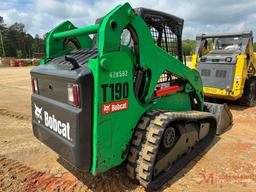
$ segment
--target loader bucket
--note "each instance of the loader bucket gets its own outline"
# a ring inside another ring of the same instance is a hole
[[[231,127],[233,121],[233,117],[231,112],[227,104],[226,103],[222,104],[218,104],[214,103],[205,102],[206,110],[210,112],[216,117],[217,121],[217,129],[216,134],[219,135],[223,133],[225,131]]]

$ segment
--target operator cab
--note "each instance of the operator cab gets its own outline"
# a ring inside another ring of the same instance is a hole
[[[155,43],[157,45],[167,52],[181,61],[183,60],[182,55],[182,46],[181,48],[182,40],[182,33],[184,20],[175,16],[161,12],[153,10],[140,7],[135,9],[136,14],[142,17],[148,26]],[[124,29],[121,35],[121,45],[130,47],[130,48],[135,46],[134,44],[136,41],[136,35],[129,26],[125,29]]]
[[[139,7],[135,9],[135,13],[141,17],[145,22],[148,26],[155,44],[172,56],[179,60],[183,63],[182,48],[182,33],[184,20],[175,16],[165,13],[153,10]],[[143,103],[147,85],[145,85],[147,78],[150,78],[151,72],[150,70],[144,70],[140,68],[139,64],[139,59],[138,42],[137,37],[135,32],[131,26],[127,26],[123,31],[121,35],[121,45],[129,47],[133,51],[135,58],[137,64],[135,69],[134,92],[139,101]],[[166,88],[171,90],[178,91],[179,90],[178,86],[180,81],[184,81],[178,77],[174,75],[168,71],[163,71],[163,74],[159,78],[158,84],[155,89],[155,95],[152,97],[156,97],[160,96],[159,91]],[[171,93],[168,90],[163,92],[165,94]]]
[[[241,51],[242,45],[242,38],[240,37],[219,37],[214,40],[213,49],[211,52],[217,51],[225,53],[226,52],[232,52]]]

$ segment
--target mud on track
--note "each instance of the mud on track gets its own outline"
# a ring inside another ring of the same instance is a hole
[[[54,152],[33,137],[31,125],[31,109],[30,104],[31,84],[29,72],[31,68],[26,67],[22,68],[0,68],[0,176],[0,192],[45,191],[107,191],[111,192],[116,191],[145,191],[142,187],[130,182],[128,179],[122,166],[113,169],[103,174],[94,177],[87,173],[80,173],[76,172],[76,177],[68,171],[73,169],[66,165],[65,168],[56,161],[60,161]],[[203,153],[196,158],[175,177],[159,190],[168,191],[227,191],[237,191],[241,192],[246,191],[256,192],[256,108],[246,108],[232,105],[231,107],[234,117],[234,124],[231,130],[216,138],[211,146]]]

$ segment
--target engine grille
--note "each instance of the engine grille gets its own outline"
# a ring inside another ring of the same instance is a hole
[[[211,70],[209,69],[201,69],[201,76],[204,76],[209,77],[211,74]]]
[[[226,78],[227,71],[225,70],[216,70],[215,76],[218,78]]]

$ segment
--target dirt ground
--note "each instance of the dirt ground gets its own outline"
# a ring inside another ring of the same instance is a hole
[[[32,133],[31,120],[30,93],[31,95],[30,67],[22,68],[0,68],[0,164],[0,191],[88,191],[144,191],[143,187],[137,185],[130,182],[125,174],[124,170],[121,166],[96,177],[86,174],[79,180],[71,174],[57,162],[58,156],[47,147],[34,138]],[[231,129],[215,139],[212,145],[202,154],[185,167],[181,172],[160,189],[162,191],[246,191],[256,191],[256,107],[252,108],[247,108],[231,105],[232,112],[234,116],[234,124]]]

